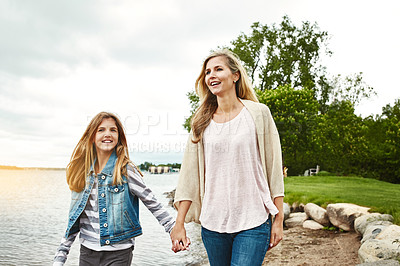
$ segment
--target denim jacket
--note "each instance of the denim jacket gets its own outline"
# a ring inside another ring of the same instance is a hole
[[[113,174],[115,165],[117,158],[115,150],[108,160],[106,165],[102,171],[98,176],[98,196],[99,212],[100,234],[100,245],[102,246],[117,243],[137,236],[142,234],[142,229],[139,222],[139,204],[138,197],[130,193],[127,180],[125,176],[123,176],[124,183],[121,185],[113,185]],[[65,238],[79,231],[79,218],[85,207],[94,183],[95,175],[93,171],[87,176],[85,188],[80,192],[76,192],[72,191],[68,225],[65,234]]]

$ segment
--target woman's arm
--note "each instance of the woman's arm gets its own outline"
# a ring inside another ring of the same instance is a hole
[[[284,219],[283,202],[283,197],[281,196],[279,197],[274,198],[274,203],[277,208],[278,208],[279,212],[280,213],[276,214],[273,222],[271,231],[270,248],[272,248],[279,244],[279,243],[283,238],[283,223]]]
[[[175,252],[182,250],[188,249],[188,248],[190,244],[190,240],[186,235],[186,231],[184,225],[185,218],[188,211],[192,203],[190,200],[179,201],[179,207],[175,225],[171,232],[171,238],[173,246],[172,249]]]

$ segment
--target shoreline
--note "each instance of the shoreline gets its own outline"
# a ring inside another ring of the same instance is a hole
[[[66,170],[66,168],[47,167],[20,167],[14,166],[0,165],[0,170]]]

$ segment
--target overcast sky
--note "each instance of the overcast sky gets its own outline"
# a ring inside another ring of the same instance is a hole
[[[75,146],[92,117],[102,110],[117,113],[125,125],[132,159],[137,165],[147,160],[155,163],[180,162],[187,136],[182,126],[185,116],[189,115],[189,103],[185,94],[192,89],[203,60],[211,49],[228,44],[242,32],[249,33],[253,21],[265,24],[280,23],[286,13],[298,27],[304,21],[317,22],[320,28],[330,34],[329,48],[334,52],[333,56],[322,62],[327,68],[328,73],[346,75],[362,71],[366,82],[377,91],[378,96],[360,106],[357,110],[360,115],[380,114],[382,107],[400,97],[398,78],[400,55],[399,49],[400,5],[398,1],[354,1],[250,0],[242,1],[222,0],[218,1],[158,0],[71,0],[65,1],[43,0],[0,0],[0,165],[52,167],[65,167]]]

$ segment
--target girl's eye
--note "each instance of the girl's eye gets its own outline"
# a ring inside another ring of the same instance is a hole
[[[218,68],[217,71],[222,71],[223,69],[222,68]]]
[[[205,73],[206,75],[210,74],[210,71],[206,71]]]

